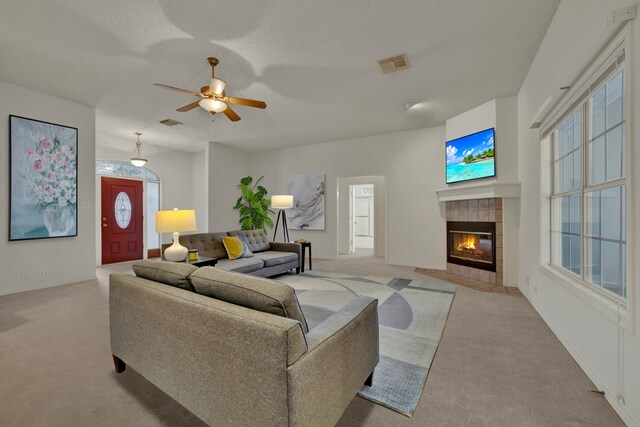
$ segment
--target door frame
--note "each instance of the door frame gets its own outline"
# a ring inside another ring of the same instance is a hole
[[[336,253],[338,258],[341,255],[346,255],[348,250],[348,239],[344,239],[344,233],[351,233],[349,214],[350,194],[349,189],[351,185],[374,184],[374,219],[376,226],[374,233],[374,256],[384,257],[385,263],[387,263],[388,257],[388,223],[389,219],[388,210],[388,178],[386,173],[372,173],[368,174],[347,175],[337,176],[336,201]]]

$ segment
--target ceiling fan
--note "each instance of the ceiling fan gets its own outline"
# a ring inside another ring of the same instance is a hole
[[[215,78],[214,69],[219,62],[217,58],[210,57],[206,59],[210,65],[212,70],[210,82],[208,86],[203,86],[198,92],[157,83],[153,83],[156,86],[192,95],[202,99],[191,103],[177,109],[178,112],[187,112],[199,106],[208,112],[213,116],[217,113],[223,112],[231,121],[238,121],[241,117],[227,104],[235,104],[264,109],[266,108],[266,103],[262,101],[240,98],[226,96],[224,89],[227,83],[219,79]]]

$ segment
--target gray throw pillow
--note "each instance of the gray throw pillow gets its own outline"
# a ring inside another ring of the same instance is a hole
[[[301,323],[304,333],[308,333],[308,326],[293,288],[283,283],[264,278],[221,270],[214,267],[202,267],[189,276],[196,293],[222,300],[234,304],[292,319],[297,320]]]
[[[199,268],[183,262],[158,261],[146,260],[135,262],[132,266],[136,276],[155,281],[176,287],[192,291],[194,290],[188,277]]]

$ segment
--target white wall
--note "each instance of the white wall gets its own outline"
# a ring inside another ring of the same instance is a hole
[[[249,169],[249,154],[214,142],[210,142],[207,150],[208,168],[208,210],[209,214],[208,221],[210,232],[236,230],[240,228],[238,211],[232,209],[241,193],[237,186],[243,177],[250,175],[256,180],[262,175]]]
[[[540,266],[541,235],[548,232],[540,227],[541,204],[540,189],[540,130],[529,130],[529,123],[546,99],[557,94],[560,87],[572,83],[582,71],[586,60],[594,60],[598,53],[596,48],[605,38],[608,17],[613,10],[632,4],[627,0],[563,0],[560,5],[518,95],[518,128],[520,180],[522,184],[520,238],[520,288],[536,309],[598,388],[605,390],[605,396],[628,425],[640,425],[640,325],[638,321],[640,306],[637,297],[628,310],[636,315],[629,329],[619,328],[615,313],[611,313],[582,292],[543,270]],[[632,22],[632,49],[626,55],[633,83],[632,103],[637,107],[640,101],[640,31],[639,22]],[[631,137],[635,167],[640,166],[640,149],[636,143],[640,128],[637,111],[627,112],[627,118],[635,118]],[[629,265],[639,265],[640,248],[637,239],[630,239],[632,254]],[[640,224],[640,201],[636,196],[632,224]],[[639,293],[637,280],[632,276],[629,281],[630,293]],[[640,185],[640,174],[633,174],[633,189],[637,196]]]
[[[251,155],[251,171],[254,176],[265,175],[265,184],[270,194],[286,194],[288,175],[319,172],[326,173],[326,204],[325,219],[326,227],[325,231],[301,230],[290,230],[291,239],[304,238],[312,241],[314,257],[336,259],[338,254],[337,229],[337,181],[338,177],[382,175],[386,177],[388,211],[387,262],[392,264],[445,269],[445,230],[444,213],[437,201],[435,190],[444,185],[444,150],[445,128],[437,127],[358,138],[256,153]]]
[[[197,233],[209,232],[208,224],[209,212],[209,197],[208,199],[209,189],[208,168],[206,152],[200,153],[192,154],[192,207],[196,212]]]
[[[0,187],[0,198],[3,206],[0,213],[0,245],[0,267],[3,277],[0,283],[0,295],[48,287],[95,278],[95,265],[93,253],[95,244],[94,221],[94,188],[93,184],[95,135],[95,112],[93,108],[25,88],[0,81],[0,141],[3,148],[0,152],[0,169],[3,177]],[[10,242],[8,234],[9,212],[9,139],[8,118],[11,114],[78,128],[78,236],[74,237]],[[49,272],[48,277],[42,277],[45,269]],[[28,279],[22,279],[23,272],[28,275]]]

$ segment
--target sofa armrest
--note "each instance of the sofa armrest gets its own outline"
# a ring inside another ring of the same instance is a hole
[[[270,249],[275,251],[288,252],[293,252],[298,253],[300,257],[302,248],[301,244],[297,243],[279,242],[270,242]]]
[[[292,252],[298,254],[298,263],[299,267],[301,266],[303,261],[302,258],[302,245],[298,243],[276,242],[270,242],[270,249],[274,251],[287,252]]]
[[[339,311],[306,334],[308,351],[289,368],[289,385],[288,392],[290,404],[290,425],[315,425],[319,422],[323,425],[335,425],[346,408],[364,382],[373,371],[379,360],[379,339],[377,305],[378,301],[370,297],[360,296],[353,300]]]

